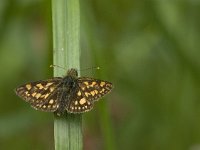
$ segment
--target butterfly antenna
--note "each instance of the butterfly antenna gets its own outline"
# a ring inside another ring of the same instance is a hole
[[[56,65],[50,65],[51,68],[57,67],[62,69],[65,70],[66,70],[66,68]]]
[[[95,69],[99,70],[101,68],[99,67],[89,67],[91,68],[87,68],[79,70],[80,71],[84,71],[88,70]]]

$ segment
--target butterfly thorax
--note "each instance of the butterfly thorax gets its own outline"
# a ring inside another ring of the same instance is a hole
[[[77,82],[77,76],[78,74],[76,70],[74,69],[70,69],[67,74],[68,75],[64,77],[61,82],[58,89],[59,89],[59,94],[60,92],[58,100],[59,102],[59,106],[56,112],[58,115],[63,114],[66,110],[66,104],[69,104],[71,99],[73,99],[73,97],[76,93],[75,94],[78,85]]]

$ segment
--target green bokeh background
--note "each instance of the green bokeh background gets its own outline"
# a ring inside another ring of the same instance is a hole
[[[155,0],[81,0],[81,64],[82,68],[86,68],[96,66],[100,66],[102,70],[88,70],[81,73],[83,75],[91,76],[111,81],[115,87],[112,93],[104,99],[96,104],[94,110],[83,115],[84,150],[91,150],[114,149],[134,150],[200,150],[200,144],[200,29],[200,0],[177,0],[173,1]],[[15,149],[24,150],[45,150],[43,149],[53,150],[53,115],[49,113],[45,113],[34,110],[26,103],[15,95],[13,89],[17,86],[28,81],[50,78],[52,77],[52,68],[48,68],[52,61],[52,41],[51,4],[49,0],[2,0],[0,6],[0,149],[9,150]]]

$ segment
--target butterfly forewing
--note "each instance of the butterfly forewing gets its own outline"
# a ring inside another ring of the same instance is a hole
[[[32,107],[38,110],[53,112],[54,111],[57,109],[57,98],[58,96],[57,87],[59,84],[62,78],[53,78],[53,79],[37,81],[35,82],[31,82],[20,86],[15,90],[17,95],[26,101],[31,104]]]
[[[93,108],[93,103],[103,96],[111,91],[113,87],[111,83],[106,81],[100,80],[95,79],[86,77],[81,77],[77,79],[77,82],[76,91],[71,99],[69,104],[67,107],[67,111],[71,113],[81,113],[89,111]]]
[[[81,90],[84,96],[87,100],[91,102],[96,101],[100,98],[102,97],[111,91],[113,87],[112,83],[111,83],[107,81],[99,80],[91,78],[86,77],[82,77],[78,79],[78,83]]]

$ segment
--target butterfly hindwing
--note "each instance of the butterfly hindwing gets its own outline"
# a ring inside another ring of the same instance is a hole
[[[48,112],[55,112],[57,109],[59,105],[58,104],[58,92],[56,92],[52,93],[46,100],[43,100],[43,103],[37,103],[42,101],[37,101],[36,99],[35,103],[32,103],[31,105],[34,109],[43,111]]]
[[[76,90],[76,92],[74,92],[73,97],[70,98],[69,103],[66,107],[66,110],[70,113],[81,113],[86,112],[92,109],[93,107],[93,102],[89,101],[88,100],[88,99],[84,97],[84,94],[79,87]]]
[[[32,107],[38,110],[54,112],[57,108],[56,106],[57,100],[58,92],[56,91],[61,79],[63,78],[53,78],[53,79],[37,81],[36,82],[32,82],[22,85],[15,89],[16,94],[27,102],[31,104]]]

